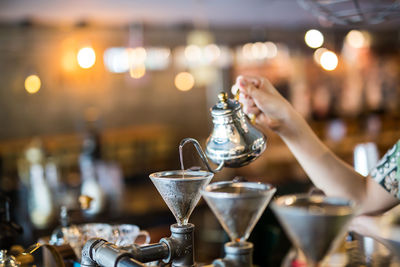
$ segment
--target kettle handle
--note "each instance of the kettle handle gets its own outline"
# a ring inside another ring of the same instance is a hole
[[[182,149],[184,145],[188,143],[192,143],[196,149],[201,159],[206,166],[209,171],[213,173],[216,173],[220,171],[224,166],[224,161],[221,162],[217,168],[213,170],[209,164],[208,161],[207,157],[203,151],[200,144],[199,143],[196,139],[192,138],[184,138],[180,143],[179,147],[180,153],[182,153]]]

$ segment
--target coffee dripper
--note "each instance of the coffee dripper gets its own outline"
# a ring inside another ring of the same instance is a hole
[[[248,164],[260,156],[266,147],[266,136],[253,126],[249,119],[244,113],[242,109],[242,105],[235,99],[229,99],[227,93],[221,93],[217,95],[219,100],[211,109],[213,125],[213,129],[206,142],[206,148],[204,153],[198,141],[192,138],[186,138],[181,141],[180,146],[180,151],[186,143],[192,143],[195,147],[205,165],[209,171],[215,173],[219,171],[224,167],[235,168],[243,166]],[[212,169],[208,162],[208,159],[219,166],[215,169]]]

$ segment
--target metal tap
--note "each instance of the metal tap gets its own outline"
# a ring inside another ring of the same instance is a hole
[[[112,266],[119,267],[128,267],[145,266],[143,263],[151,262],[161,260],[165,263],[171,263],[172,267],[195,267],[194,256],[194,242],[193,237],[194,225],[192,224],[181,226],[175,224],[171,226],[171,236],[167,238],[162,238],[159,243],[142,246],[134,245],[127,247],[118,247],[102,239],[90,239],[85,245],[82,250],[81,267],[94,267],[101,266],[108,267]]]

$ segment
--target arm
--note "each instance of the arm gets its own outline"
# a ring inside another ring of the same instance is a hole
[[[256,122],[263,128],[268,127],[275,131],[279,135],[289,148],[314,184],[328,195],[347,198],[352,200],[361,206],[361,213],[369,213],[380,212],[388,209],[399,203],[399,200],[392,196],[379,185],[369,177],[365,178],[359,174],[350,166],[333,154],[331,150],[321,142],[301,115],[296,112],[293,108],[276,90],[266,79],[251,77],[244,77],[240,76],[232,90],[240,90],[240,99],[244,106],[244,112],[256,115]]]

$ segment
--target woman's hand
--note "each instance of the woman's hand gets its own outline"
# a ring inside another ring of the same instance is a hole
[[[246,114],[255,116],[257,124],[262,127],[267,127],[279,133],[289,130],[291,127],[292,118],[294,118],[296,113],[290,104],[274,87],[266,78],[246,76],[239,76],[232,88],[232,93],[236,94],[239,89],[239,100],[243,105],[243,109]]]

